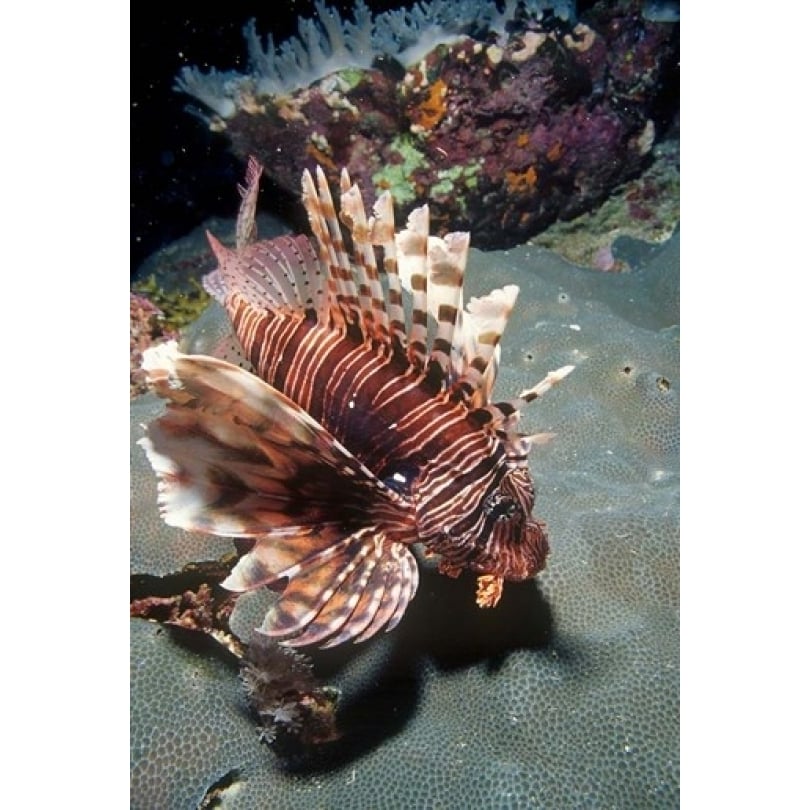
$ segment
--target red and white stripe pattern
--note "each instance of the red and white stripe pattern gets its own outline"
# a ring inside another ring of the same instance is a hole
[[[495,605],[503,581],[529,578],[543,568],[548,549],[545,525],[531,516],[535,493],[525,461],[529,447],[548,436],[523,437],[516,431],[520,406],[538,397],[572,370],[566,366],[508,403],[491,403],[499,342],[518,292],[513,284],[463,306],[462,287],[469,235],[429,236],[427,206],[412,213],[404,230],[395,234],[391,197],[384,194],[367,217],[359,190],[343,171],[338,215],[324,173],[304,174],[304,201],[315,239],[315,250],[304,237],[249,241],[261,168],[251,162],[239,220],[237,250],[230,250],[208,235],[220,266],[212,278],[255,375],[211,358],[182,356],[173,349],[156,350],[144,362],[153,388],[169,400],[168,413],[150,426],[144,444],[161,481],[160,505],[167,522],[200,531],[257,538],[253,549],[241,558],[225,585],[236,590],[288,583],[262,630],[291,644],[337,644],[349,639],[361,640],[398,623],[419,582],[416,561],[407,546],[417,542],[442,557],[442,570],[452,575],[465,568],[480,574],[479,605]],[[413,291],[409,329],[406,323],[402,286]]]

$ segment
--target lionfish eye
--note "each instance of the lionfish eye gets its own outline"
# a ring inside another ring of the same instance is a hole
[[[403,462],[401,463],[393,464],[382,473],[381,479],[385,485],[399,494],[405,496],[411,495],[413,484],[420,472],[420,468],[418,464],[410,462]]]
[[[485,502],[483,507],[486,514],[491,516],[500,521],[510,519],[517,511],[517,505],[514,499],[499,492],[494,492]]]

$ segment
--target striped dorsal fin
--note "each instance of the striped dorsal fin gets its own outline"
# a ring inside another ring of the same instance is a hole
[[[425,323],[424,334],[429,331],[428,314],[436,325],[430,357],[421,364],[429,372],[436,391],[439,386],[450,386],[452,398],[463,400],[473,408],[488,404],[497,371],[498,346],[520,289],[515,285],[508,285],[480,298],[472,298],[463,310],[463,282],[469,251],[469,233],[452,232],[441,238],[427,235],[427,206],[422,207],[415,218],[409,220],[407,229],[397,234],[400,274],[404,287],[412,293],[415,323]],[[420,328],[416,333],[417,339],[424,339]],[[420,255],[426,244],[426,256]]]
[[[228,250],[209,233],[209,240],[219,261],[219,290],[232,298],[227,308],[232,315],[242,302],[259,311],[267,309],[298,314],[314,312],[319,324],[384,347],[405,357],[413,370],[424,376],[423,389],[435,395],[448,391],[451,398],[481,412],[479,418],[497,427],[544,391],[548,380],[564,370],[558,370],[516,399],[493,406],[491,397],[498,366],[499,344],[520,289],[508,284],[464,305],[463,284],[470,243],[469,233],[450,233],[441,238],[429,235],[429,210],[426,204],[410,212],[404,230],[395,231],[392,195],[385,191],[374,204],[372,215],[367,217],[359,189],[344,168],[340,181],[340,213],[336,210],[326,177],[320,166],[313,175],[306,169],[302,177],[303,199],[314,237],[315,248],[306,236],[285,236],[263,242],[249,242],[262,168],[253,158],[248,167],[237,226],[237,251]],[[406,326],[403,288],[412,293],[410,328]],[[375,248],[382,248],[385,288],[378,269]],[[351,238],[351,258],[344,239],[341,222]]]
[[[413,210],[408,216],[405,229],[395,234],[398,273],[403,283],[412,292],[411,326],[407,342],[407,353],[412,366],[419,371],[424,370],[427,354],[428,314],[428,298],[427,294],[428,276],[428,255],[429,213],[428,206],[424,205]]]
[[[364,324],[355,277],[345,245],[326,177],[322,169],[317,166],[315,182],[309,170],[304,171],[302,180],[304,204],[306,208],[322,266],[327,269],[330,312],[333,327],[343,331],[356,326],[362,330]]]
[[[244,301],[259,311],[270,307],[277,311],[303,314],[309,310],[316,312],[319,321],[325,322],[329,318],[325,275],[309,240],[304,236],[283,236],[270,240],[257,242],[242,250],[230,250],[208,232],[208,240],[218,261],[218,271],[225,293],[224,305],[230,310],[234,304],[226,302],[233,297]]]
[[[489,403],[492,390],[497,373],[499,357],[499,344],[518,295],[519,289],[515,284],[491,291],[487,296],[471,298],[463,315],[460,341],[463,345],[461,371],[453,389],[474,407],[481,407]]]
[[[383,252],[383,263],[388,289],[388,303],[387,308],[389,328],[389,346],[404,357],[406,353],[407,339],[405,328],[405,312],[403,302],[402,284],[399,275],[395,237],[395,226],[393,200],[390,192],[386,191],[375,202],[372,210],[373,214],[370,220],[371,243],[381,247]]]
[[[362,313],[364,334],[377,342],[387,342],[389,337],[389,322],[385,304],[384,293],[377,266],[377,262],[373,247],[371,230],[373,222],[368,221],[359,188],[356,184],[352,184],[346,169],[341,172],[341,203],[340,220],[349,229],[352,239],[355,265],[358,275],[358,296]]]
[[[453,358],[463,352],[463,334],[461,310],[464,274],[469,250],[469,233],[448,233],[444,238],[428,237],[428,268],[427,305],[436,322],[436,330],[428,363],[428,372],[436,381],[440,381],[443,388],[449,385],[455,376]]]

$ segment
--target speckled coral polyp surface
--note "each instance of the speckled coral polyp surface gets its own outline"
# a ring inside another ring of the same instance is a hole
[[[548,567],[534,582],[506,586],[502,604],[484,612],[474,606],[475,578],[446,579],[423,567],[423,584],[395,632],[315,656],[316,671],[343,690],[339,719],[345,737],[305,758],[286,763],[260,742],[241,701],[236,673],[220,661],[189,650],[155,625],[134,621],[132,635],[132,807],[193,808],[222,775],[237,771],[219,806],[230,808],[534,808],[677,807],[679,802],[678,437],[678,236],[625,275],[578,270],[540,248],[526,247],[500,253],[472,253],[468,271],[468,296],[511,282],[522,290],[505,336],[498,390],[505,398],[536,382],[549,370],[571,362],[577,369],[540,402],[524,411],[525,432],[553,431],[555,439],[532,452],[531,466],[538,493],[535,514],[548,521],[551,549]],[[218,540],[184,538],[159,523],[148,498],[139,494],[133,517],[133,571],[155,573],[181,561],[219,556]],[[244,610],[261,617],[260,594],[246,596],[233,624],[247,627]],[[146,465],[133,467],[133,487],[141,494],[151,485]],[[132,422],[145,421],[148,402],[135,402]],[[173,550],[160,552],[161,539]]]

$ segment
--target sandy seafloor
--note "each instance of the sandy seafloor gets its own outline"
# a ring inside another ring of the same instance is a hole
[[[625,273],[600,273],[573,266],[546,249],[526,245],[501,252],[471,252],[466,286],[468,297],[511,282],[522,289],[505,337],[497,393],[506,398],[535,383],[549,370],[570,363],[577,369],[547,396],[524,411],[525,432],[553,431],[557,438],[532,452],[531,469],[538,492],[535,513],[549,524],[551,554],[547,569],[533,582],[507,586],[500,606],[483,612],[474,605],[474,577],[450,580],[425,569],[418,593],[397,629],[367,642],[313,655],[317,674],[341,690],[338,719],[344,737],[296,762],[285,761],[260,741],[233,666],[209,648],[189,646],[183,636],[153,622],[131,620],[131,803],[133,808],[197,808],[219,786],[218,806],[253,808],[485,808],[678,807],[679,797],[679,554],[678,550],[679,234],[668,241],[656,246],[621,239],[613,251],[632,269]],[[216,559],[233,547],[228,540],[193,536],[163,525],[156,514],[155,479],[139,447],[132,446],[132,574],[165,575],[189,562]],[[243,595],[231,625],[243,637],[262,620],[265,595]],[[204,352],[223,331],[223,314],[212,307],[195,329],[190,349]],[[132,402],[133,441],[162,406],[148,394]]]

